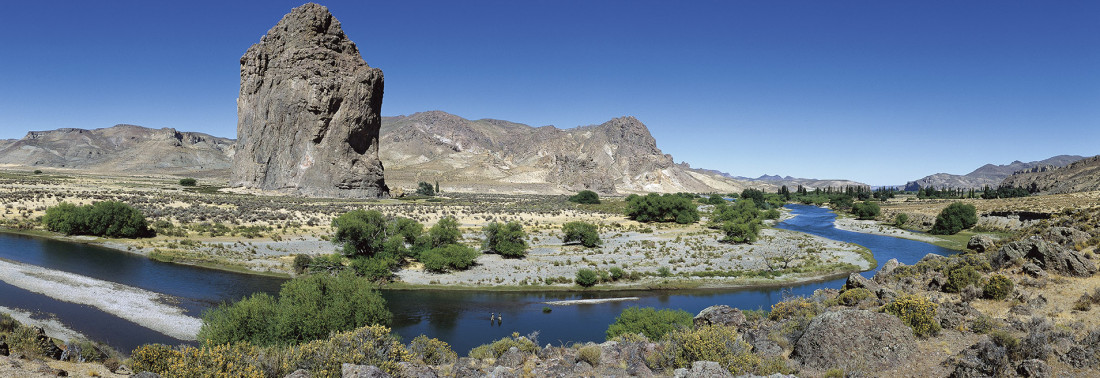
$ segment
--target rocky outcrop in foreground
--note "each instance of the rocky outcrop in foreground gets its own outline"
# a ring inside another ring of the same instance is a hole
[[[238,140],[231,181],[234,185],[270,190],[279,190],[314,196],[349,197],[376,197],[388,195],[388,189],[384,181],[382,164],[378,157],[378,141],[383,90],[383,72],[366,64],[356,46],[344,33],[339,22],[322,6],[310,3],[292,10],[256,44],[250,47],[241,59],[241,84],[238,102]]]

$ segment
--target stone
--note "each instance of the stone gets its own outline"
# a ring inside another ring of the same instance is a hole
[[[527,358],[528,354],[521,351],[517,347],[512,347],[495,360],[497,365],[513,368],[516,368],[523,365]]]
[[[1011,371],[1012,367],[1010,363],[1007,350],[986,338],[947,360],[948,366],[955,365],[950,377],[964,378],[971,378],[1001,376],[1007,376]]]
[[[299,369],[285,376],[284,378],[312,378],[312,374],[307,370],[303,369]]]
[[[407,378],[438,378],[438,374],[430,367],[419,363],[402,362],[398,363],[399,371],[399,376]]]
[[[1044,378],[1052,376],[1052,370],[1043,360],[1035,359],[1029,359],[1019,363],[1016,369],[1016,372],[1019,376],[1027,378]]]
[[[344,33],[339,22],[321,5],[309,3],[294,9],[245,52],[240,61],[241,86],[238,101],[238,135],[231,177],[233,186],[281,191],[311,196],[356,198],[388,196],[389,190],[384,181],[382,164],[378,156],[383,90],[383,72],[371,67],[363,60],[357,47]]]
[[[700,378],[723,377],[734,377],[731,373],[720,365],[719,363],[711,361],[694,361],[692,365],[691,369],[682,368],[674,370],[674,377],[679,378]]]
[[[745,322],[746,318],[740,310],[724,305],[717,305],[708,307],[699,312],[693,319],[693,324],[695,328],[711,325],[731,326],[738,327],[742,326]]]
[[[1011,264],[1016,258],[1031,262],[1046,271],[1051,271],[1066,275],[1080,277],[1088,277],[1096,273],[1096,263],[1092,261],[1077,251],[1069,250],[1060,245],[1036,238],[1032,238],[1010,243],[1001,248],[998,253],[992,260],[994,267],[1002,267]]]
[[[37,343],[41,346],[41,350],[44,356],[56,360],[60,359],[64,351],[54,343],[52,339],[46,335],[45,330],[39,327],[34,327],[33,330],[37,333],[36,338]]]
[[[987,251],[991,251],[995,243],[991,237],[987,235],[975,235],[967,242],[967,249],[974,251],[978,253],[983,253]]]
[[[1085,243],[1092,237],[1089,233],[1072,228],[1062,227],[1052,227],[1043,234],[1043,238],[1049,241],[1067,248],[1071,248],[1080,243]]]
[[[880,284],[884,283],[887,279],[898,267],[902,265],[896,258],[892,258],[885,263],[881,267],[872,278],[873,281]]]
[[[1029,262],[1022,265],[1022,270],[1024,273],[1037,278],[1043,278],[1047,277],[1047,273],[1040,267],[1034,263]]]
[[[752,349],[755,353],[765,357],[774,357],[783,356],[784,348],[775,341],[768,338],[769,329],[753,329],[752,330],[748,330],[743,333],[743,339],[752,346]]]
[[[880,287],[880,285],[871,280],[870,280],[863,276],[859,273],[851,273],[848,278],[844,286],[844,290],[848,290],[856,288],[863,288],[873,292],[877,291]]]
[[[514,369],[502,366],[498,366],[485,377],[492,378],[514,378],[518,377],[514,370]]]
[[[7,344],[3,342],[0,342],[0,356],[9,356],[10,352],[9,353],[9,348]]]
[[[391,375],[375,366],[369,365],[358,365],[347,363],[343,363],[341,366],[341,376],[344,378],[389,378]]]
[[[802,335],[795,344],[791,357],[806,367],[823,370],[838,368],[847,370],[858,368],[874,371],[888,370],[909,359],[916,349],[916,342],[911,329],[899,319],[892,315],[861,310],[842,310],[824,313],[813,318]]]

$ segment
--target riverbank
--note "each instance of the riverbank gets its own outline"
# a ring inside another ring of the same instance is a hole
[[[935,244],[942,241],[942,239],[927,234],[919,233],[882,224],[875,220],[861,220],[854,218],[838,216],[834,223],[836,228],[842,230],[877,235],[895,237]]]
[[[194,341],[201,324],[200,319],[185,315],[181,308],[167,304],[175,299],[169,296],[141,289],[70,273],[47,269],[0,258],[0,280],[16,287],[63,301],[91,306],[118,317],[177,339]]]

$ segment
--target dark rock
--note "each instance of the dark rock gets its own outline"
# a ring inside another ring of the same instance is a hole
[[[498,366],[492,370],[486,377],[491,378],[516,378],[519,376],[515,373],[514,369],[502,366]]]
[[[932,272],[931,277],[927,286],[927,290],[937,292],[941,290],[943,286],[947,284],[947,280],[940,272]]]
[[[692,365],[691,369],[682,368],[674,370],[674,377],[679,378],[700,378],[723,377],[734,377],[731,373],[720,365],[719,363],[710,361],[694,361]]]
[[[1028,262],[1023,265],[1022,270],[1024,273],[1037,278],[1043,278],[1047,277],[1047,273],[1040,267],[1034,263]]]
[[[889,369],[908,359],[913,353],[916,347],[916,342],[911,329],[894,316],[886,314],[860,310],[843,310],[824,313],[813,318],[795,345],[792,356],[804,366],[822,370],[836,368],[845,369],[858,367],[850,364],[859,364],[858,369],[883,370]]]
[[[36,339],[37,343],[41,346],[41,350],[44,356],[56,360],[60,359],[64,351],[54,343],[51,338],[46,335],[44,329],[38,327],[34,327],[34,330],[37,334]]]
[[[1098,362],[1098,357],[1091,351],[1081,346],[1075,346],[1071,347],[1068,352],[1060,356],[1061,361],[1077,369],[1090,368],[1097,366]]]
[[[950,376],[956,378],[970,378],[1004,376],[1008,376],[1012,370],[1007,351],[1003,346],[1000,346],[985,338],[947,361],[949,365],[955,367]]]
[[[987,251],[992,251],[994,244],[994,240],[990,237],[986,235],[975,235],[968,241],[967,245],[967,249],[972,250],[978,253],[983,253]]]
[[[1060,245],[1064,247],[1071,248],[1079,243],[1085,243],[1092,237],[1089,233],[1072,228],[1062,227],[1052,227],[1044,233],[1043,237],[1047,240]]]
[[[10,352],[9,353],[9,348],[7,344],[3,342],[0,342],[0,356],[9,356]]]
[[[844,286],[844,290],[848,290],[856,288],[864,288],[874,293],[880,286],[876,283],[866,278],[859,273],[851,273],[848,278]]]
[[[1022,259],[1033,263],[1047,271],[1052,271],[1067,275],[1081,277],[1088,277],[1096,272],[1096,264],[1076,251],[1068,250],[1059,245],[1040,239],[1031,238],[1026,240],[1014,242],[1002,247],[991,263],[996,267],[1002,267],[1010,264],[1017,259]]]
[[[496,363],[497,365],[506,367],[515,368],[523,365],[527,358],[528,354],[521,351],[516,347],[512,347],[498,358],[497,357]]]
[[[312,374],[307,370],[303,369],[299,369],[283,377],[286,378],[312,378]]]
[[[705,308],[694,317],[693,322],[694,327],[698,328],[709,325],[718,325],[739,327],[743,325],[746,319],[742,312],[738,309],[732,308],[725,305],[718,305]]]
[[[1052,376],[1052,370],[1043,360],[1035,359],[1031,359],[1020,362],[1017,367],[1016,372],[1019,376],[1027,378],[1044,378]]]
[[[878,271],[872,278],[873,281],[880,284],[885,283],[889,276],[901,265],[896,258],[892,258],[885,263],[884,263]]]
[[[874,292],[876,297],[884,301],[890,301],[897,297],[897,293],[893,290],[888,288],[883,287]]]
[[[382,164],[378,156],[383,90],[382,70],[368,66],[361,56],[357,47],[343,32],[340,24],[325,7],[310,2],[292,10],[257,43],[251,46],[240,60],[241,85],[238,100],[238,137],[231,178],[233,185],[270,190],[284,190],[312,196],[345,197],[386,197],[389,191],[384,181]]]
[[[968,323],[970,319],[975,319],[981,315],[981,312],[976,309],[967,302],[959,302],[955,303],[941,303],[936,315],[936,321],[945,329],[955,329],[964,324]]]
[[[371,365],[358,365],[347,363],[343,363],[341,369],[341,376],[344,378],[389,378],[391,375],[375,366]]]
[[[752,350],[756,353],[762,356],[769,357],[781,356],[785,349],[775,341],[768,338],[769,331],[766,329],[754,329],[744,332],[742,335],[743,339],[752,346]]]

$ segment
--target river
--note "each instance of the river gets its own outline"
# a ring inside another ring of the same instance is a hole
[[[787,295],[809,295],[818,288],[840,288],[845,279],[826,281],[765,288],[605,292],[518,292],[429,290],[409,291],[384,290],[383,294],[394,317],[392,328],[406,341],[423,334],[446,341],[462,355],[471,348],[518,332],[525,335],[538,330],[540,343],[557,345],[574,342],[602,341],[607,327],[624,308],[636,306],[682,309],[693,314],[711,305],[723,304],[744,309],[766,309]],[[276,293],[284,279],[234,273],[184,265],[157,262],[141,256],[106,248],[25,236],[0,233],[0,258],[123,284],[171,296],[186,313],[196,317],[205,309],[224,301],[236,300],[253,292]],[[0,282],[0,305],[34,312],[40,317],[52,317],[73,329],[125,352],[141,344],[152,342],[179,344],[183,342],[88,306],[63,302]],[[870,249],[880,263],[894,257],[904,264],[913,264],[928,253],[947,255],[954,251],[918,241],[838,230],[832,225],[836,215],[829,210],[811,206],[789,205],[795,217],[780,223],[777,227],[862,245]],[[619,297],[639,297],[630,301],[552,307],[551,313],[543,313],[546,301]],[[502,325],[489,325],[490,312],[503,315]]]

